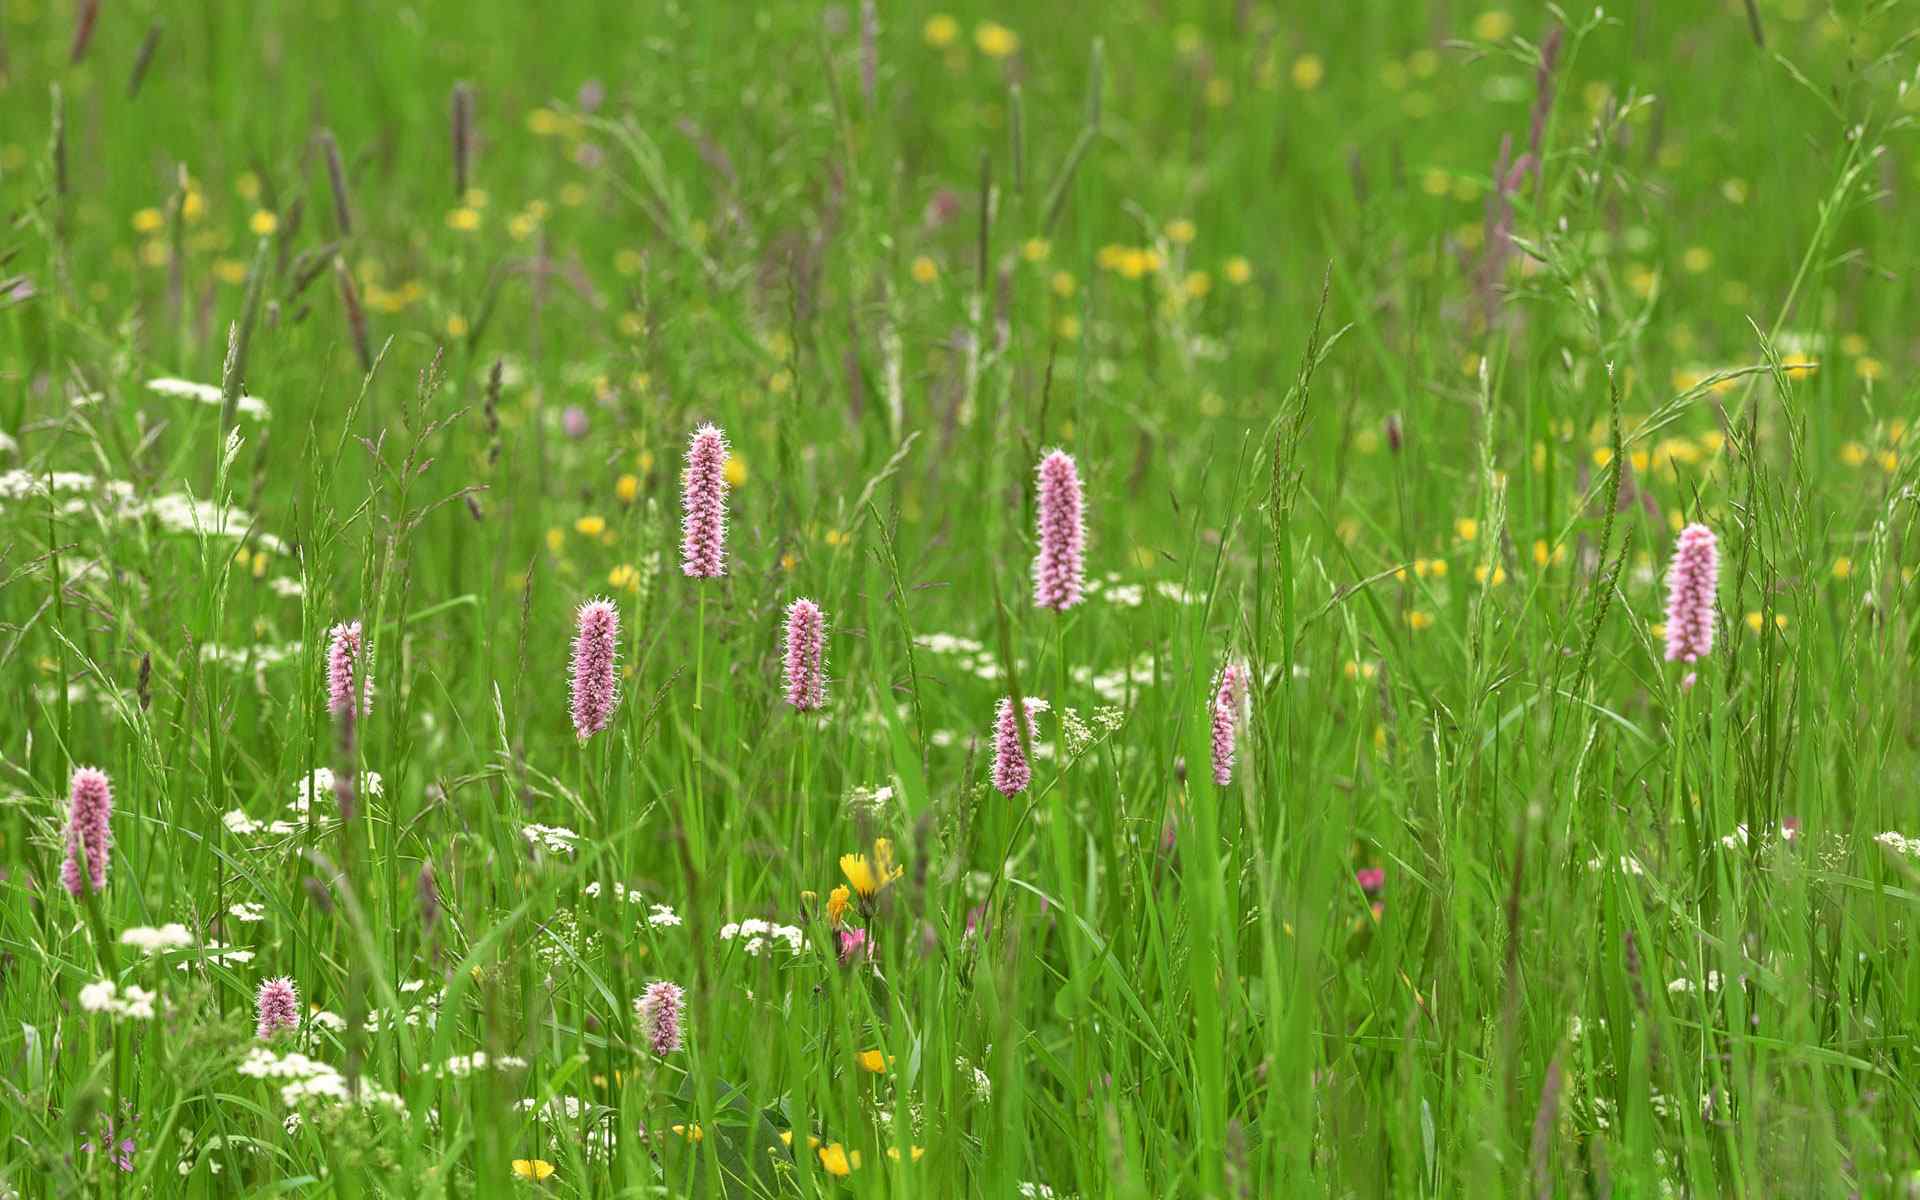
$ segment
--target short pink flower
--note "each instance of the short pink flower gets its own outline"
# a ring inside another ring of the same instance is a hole
[[[1035,605],[1063,611],[1081,602],[1084,584],[1084,531],[1082,486],[1073,457],[1056,449],[1045,456],[1038,467],[1037,524],[1038,549],[1033,565]]]
[[[1223,787],[1231,783],[1234,765],[1237,735],[1246,720],[1249,699],[1248,670],[1243,663],[1231,662],[1223,667],[1211,706],[1211,742],[1213,777],[1215,785]]]
[[[112,798],[109,777],[96,767],[84,766],[76,769],[71,779],[69,813],[66,831],[66,852],[61,871],[62,884],[69,893],[77,898],[89,891],[97,893],[105,889],[110,850]]]
[[[573,722],[578,738],[583,742],[607,728],[619,699],[616,671],[616,660],[619,625],[618,610],[611,600],[600,598],[583,603],[578,611],[576,637],[573,644],[571,664],[571,705]]]
[[[798,598],[787,609],[785,657],[785,678],[786,700],[794,708],[801,711],[815,711],[825,706],[826,698],[825,648],[826,636],[824,615],[812,599]]]
[[[664,1057],[681,1049],[683,1045],[682,1021],[684,1006],[684,990],[670,981],[660,980],[649,985],[641,997],[635,1001],[635,1008],[650,1046],[657,1056]]]
[[[1691,663],[1710,654],[1713,644],[1718,568],[1717,538],[1705,524],[1693,523],[1681,529],[1667,577],[1668,592],[1665,660]]]
[[[689,446],[683,478],[683,519],[682,568],[687,577],[712,578],[725,575],[726,505],[728,486],[725,474],[728,448],[723,431],[709,422],[697,428]]]
[[[357,717],[364,717],[370,710],[373,691],[372,682],[365,669],[365,647],[361,622],[355,621],[337,624],[330,632],[330,643],[327,660],[328,706],[330,714],[337,717],[352,711]]]
[[[297,993],[293,981],[286,976],[264,980],[258,990],[256,1000],[256,1036],[261,1039],[270,1039],[280,1032],[295,1028],[298,1023],[298,1008]]]

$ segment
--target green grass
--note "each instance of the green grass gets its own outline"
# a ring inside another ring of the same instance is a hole
[[[1634,5],[1564,27],[1538,100],[1550,14],[1413,4],[882,5],[867,74],[859,5],[108,4],[74,63],[74,5],[8,0],[0,10],[0,696],[0,1195],[950,1196],[1907,1195],[1920,1181],[1914,1065],[1920,848],[1916,753],[1913,410],[1914,14],[1903,4]],[[1035,462],[1058,445],[1087,481],[1090,598],[1061,619],[1031,602]],[[1662,575],[1678,526],[1697,519],[1720,534],[1719,638],[1690,691],[1661,653]],[[728,576],[700,583],[678,571],[679,465],[692,429],[714,420],[734,445]],[[574,608],[605,593],[622,610],[622,699],[611,729],[580,745],[567,713]],[[364,1103],[294,1097],[247,1070],[257,986],[290,976],[308,1018],[275,1046],[329,1064]],[[87,763],[114,779],[109,887],[88,905],[58,886],[70,776]],[[782,610],[800,594],[828,613],[831,707],[803,718],[780,701]],[[846,856],[888,840],[902,876],[851,911],[873,958],[842,965],[825,908]],[[366,626],[375,703],[349,731],[325,709],[327,630],[352,619]],[[996,702],[1041,697],[1031,789],[1009,800],[986,785]],[[1231,786],[1208,769],[1211,691],[1229,657],[1256,679]],[[654,1057],[631,1004],[657,978],[687,988],[686,1049]],[[159,992],[154,1017],[88,1012],[80,992],[101,977]],[[448,110],[458,82],[476,96],[471,192],[457,193]],[[755,919],[798,927],[805,949],[752,954],[722,927]],[[150,391],[169,375],[259,397],[271,415]],[[118,931],[175,922],[194,945],[143,958]],[[322,130],[339,145],[349,219],[336,207]],[[99,1150],[107,1120],[133,1143],[124,1171]],[[1382,869],[1376,909],[1355,874]]]

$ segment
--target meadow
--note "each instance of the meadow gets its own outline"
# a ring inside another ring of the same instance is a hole
[[[1919,1195],[1920,735],[1914,400],[1920,14],[1900,0],[1715,0],[1697,5],[1113,3],[588,4],[0,2],[0,1188],[0,1197],[1638,1197]]]

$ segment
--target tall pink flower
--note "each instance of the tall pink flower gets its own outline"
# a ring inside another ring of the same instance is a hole
[[[352,711],[356,716],[364,717],[371,707],[373,684],[365,666],[365,648],[361,622],[354,621],[337,624],[330,632],[330,643],[327,660],[328,707],[331,714],[337,717]]]
[[[1037,531],[1039,546],[1033,565],[1036,606],[1062,611],[1079,603],[1083,597],[1084,573],[1084,537],[1082,488],[1074,459],[1063,451],[1055,450],[1044,456],[1038,468],[1038,496]]]
[[[1247,716],[1249,693],[1247,668],[1244,663],[1230,662],[1223,667],[1211,708],[1211,742],[1213,777],[1215,785],[1224,787],[1231,783],[1234,765],[1237,735]]]
[[[811,599],[797,598],[787,610],[785,657],[785,685],[787,702],[798,711],[813,711],[824,707],[826,696],[825,653],[825,623],[823,613]]]
[[[652,1050],[658,1056],[664,1057],[681,1049],[683,1045],[682,1023],[684,990],[668,980],[652,982],[635,1002],[635,1009]]]
[[[1680,531],[1667,577],[1668,592],[1665,657],[1667,661],[1693,662],[1710,654],[1714,636],[1714,616],[1717,591],[1718,561],[1717,538],[1704,524],[1692,523]]]
[[[993,786],[1004,795],[1010,797],[1024,791],[1031,782],[1032,774],[1030,765],[1022,749],[1014,718],[1013,704],[1010,698],[1003,698],[997,706],[991,779]],[[1028,698],[1026,702],[1026,723],[1029,743],[1037,739],[1032,715],[1046,706],[1044,701]]]
[[[105,889],[110,846],[111,790],[108,775],[95,767],[78,767],[71,779],[69,816],[66,831],[66,852],[61,871],[61,881],[66,890],[76,898],[88,891],[98,893]]]
[[[298,1005],[295,985],[288,976],[263,980],[258,990],[256,1000],[257,1025],[256,1034],[259,1039],[270,1039],[280,1032],[295,1028],[298,1023]]]
[[[597,733],[607,728],[619,700],[615,666],[619,626],[618,610],[611,600],[600,598],[581,604],[577,616],[577,633],[573,644],[571,662],[571,713],[577,736],[583,743]]]
[[[726,501],[728,486],[725,475],[728,448],[723,431],[709,422],[697,428],[689,447],[683,477],[683,521],[682,566],[686,577],[713,578],[725,575]]]

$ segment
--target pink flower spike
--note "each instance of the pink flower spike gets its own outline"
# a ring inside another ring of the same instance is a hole
[[[373,691],[372,682],[365,669],[365,647],[361,622],[356,621],[337,624],[330,632],[330,644],[327,659],[328,704],[330,714],[336,717],[352,712],[358,717],[364,717],[370,709]]]
[[[619,700],[615,666],[619,628],[618,610],[611,600],[600,598],[583,603],[578,611],[576,637],[573,644],[571,663],[571,711],[577,736],[582,743],[607,728]]]
[[[1061,612],[1081,602],[1084,583],[1084,536],[1082,487],[1073,457],[1056,449],[1045,456],[1038,466],[1038,495],[1037,532],[1039,548],[1033,563],[1035,605]]]
[[[709,422],[697,428],[689,446],[683,478],[683,520],[682,569],[687,577],[714,578],[725,575],[726,501],[728,486],[725,475],[728,448],[723,431]]]
[[[992,785],[1005,796],[1011,797],[1025,790],[1031,782],[1032,771],[1021,746],[1013,715],[1013,705],[1010,698],[1002,698],[997,708],[991,776]],[[1038,736],[1034,727],[1033,714],[1046,708],[1045,701],[1029,698],[1026,702],[1026,722],[1029,743],[1036,741]]]
[[[682,1022],[684,990],[672,982],[660,980],[649,985],[634,1005],[652,1050],[657,1056],[664,1057],[681,1049],[683,1045]]]
[[[1667,577],[1668,592],[1665,657],[1667,661],[1692,663],[1710,654],[1714,636],[1714,614],[1717,591],[1718,562],[1717,539],[1712,530],[1702,524],[1692,523],[1680,531]]]
[[[787,609],[785,656],[785,678],[786,700],[794,709],[805,712],[823,708],[826,700],[825,648],[825,616],[812,600],[798,597]]]
[[[256,1036],[263,1040],[269,1040],[282,1031],[294,1029],[298,1023],[297,993],[293,981],[286,976],[264,980],[258,990],[256,1000],[257,1023]]]
[[[844,966],[853,964],[862,960],[871,960],[873,947],[866,930],[839,930],[837,936],[839,947],[839,961]]]
[[[1211,709],[1211,742],[1213,777],[1216,786],[1225,787],[1231,783],[1234,765],[1237,734],[1247,719],[1249,696],[1247,667],[1242,663],[1230,662],[1223,667]]]
[[[105,889],[109,857],[112,802],[110,782],[105,772],[93,767],[78,767],[71,779],[69,816],[66,832],[66,852],[61,871],[62,885],[76,899],[88,891],[99,893]]]

